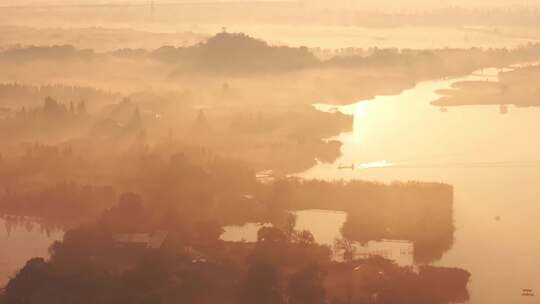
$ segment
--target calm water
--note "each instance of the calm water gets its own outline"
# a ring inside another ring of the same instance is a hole
[[[379,97],[348,106],[340,107],[339,111],[354,115],[354,131],[336,137],[343,142],[342,157],[334,164],[320,164],[304,173],[303,177],[328,179],[362,179],[386,182],[397,180],[438,181],[453,184],[455,193],[454,214],[456,228],[454,246],[437,264],[464,268],[472,272],[472,281],[470,285],[471,303],[528,303],[535,298],[521,298],[521,288],[532,288],[540,292],[540,148],[536,133],[540,131],[540,108],[510,108],[507,115],[500,115],[498,106],[472,106],[449,108],[445,114],[428,103],[438,97],[436,90],[449,87],[456,79],[421,83],[413,89],[405,91],[400,95]],[[497,79],[497,71],[492,69],[479,76],[472,75],[463,79]],[[339,164],[348,166],[355,164],[356,170],[337,170]],[[317,105],[320,110],[336,110],[333,106]]]
[[[297,218],[296,229],[303,230],[310,230],[318,243],[326,245],[333,245],[335,239],[341,235],[340,230],[346,219],[347,214],[343,212],[324,210],[305,210],[295,212]],[[242,226],[228,226],[224,228],[225,232],[221,236],[222,240],[238,242],[242,241],[251,242],[256,242],[257,238],[257,233],[260,228],[264,226],[271,226],[271,224],[248,223]]]
[[[37,257],[48,257],[48,247],[56,240],[61,239],[63,233],[59,232],[48,232],[41,229],[38,224],[32,221],[28,221],[15,223],[0,219],[0,287],[5,285],[10,276],[14,275],[16,271],[20,269],[30,258]]]
[[[347,218],[347,214],[344,212],[327,210],[304,210],[293,212],[297,215],[296,230],[309,230],[313,235],[316,242],[333,248],[335,239],[341,237],[341,229]],[[372,255],[378,255],[383,256],[394,261],[399,265],[404,266],[413,266],[414,243],[404,240],[381,240],[379,241],[371,241],[365,244],[355,243],[357,258],[366,257]],[[264,226],[271,226],[271,224],[248,223],[241,226],[228,226],[224,228],[225,232],[222,234],[221,239],[234,242],[257,242],[257,231]],[[336,260],[342,260],[342,253],[336,253],[333,258]]]

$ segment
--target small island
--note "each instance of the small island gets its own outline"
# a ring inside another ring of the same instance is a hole
[[[520,107],[540,106],[540,91],[538,87],[540,83],[540,65],[531,65],[533,66],[519,67],[514,70],[500,73],[498,81],[462,81],[453,84],[451,89],[441,90],[438,92],[442,97],[432,102],[432,105],[444,107],[474,105],[513,105]]]

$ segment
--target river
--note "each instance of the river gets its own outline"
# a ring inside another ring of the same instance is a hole
[[[419,83],[416,87],[394,96],[383,96],[346,106],[315,105],[322,111],[338,111],[355,116],[353,132],[341,134],[335,138],[342,142],[342,156],[333,164],[320,164],[300,175],[307,178],[334,179],[360,179],[385,182],[411,180],[448,183],[454,185],[454,219],[456,228],[454,246],[436,264],[464,268],[472,273],[472,280],[469,286],[471,303],[530,303],[531,298],[521,297],[521,290],[528,287],[540,292],[540,241],[540,152],[540,141],[536,140],[533,132],[540,131],[540,109],[510,107],[507,115],[499,114],[499,106],[473,106],[449,107],[446,112],[428,104],[439,97],[437,90],[450,87],[453,82],[460,80],[496,80],[499,72],[493,68],[463,78]],[[337,169],[340,164],[344,167],[354,165],[355,169]]]

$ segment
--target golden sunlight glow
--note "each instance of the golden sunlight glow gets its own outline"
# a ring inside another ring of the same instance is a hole
[[[389,162],[385,160],[379,160],[381,161],[377,161],[365,163],[360,164],[355,167],[358,169],[364,169],[383,168],[390,167],[394,165],[394,164]]]

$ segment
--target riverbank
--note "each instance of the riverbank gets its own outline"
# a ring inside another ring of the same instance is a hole
[[[520,107],[540,106],[540,92],[537,87],[540,83],[540,65],[531,65],[533,66],[520,67],[500,73],[498,81],[466,81],[454,83],[451,89],[438,91],[439,94],[444,95],[431,103],[436,106],[449,107],[472,105],[513,105]]]

